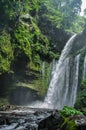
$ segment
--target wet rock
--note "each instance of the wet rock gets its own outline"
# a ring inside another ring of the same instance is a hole
[[[71,116],[67,118],[64,119],[64,122],[62,126],[61,130],[71,130],[69,129],[74,130],[86,130],[86,116],[82,115],[74,115],[72,116]]]
[[[16,128],[17,124],[18,123],[13,123],[10,125],[6,125],[0,126],[0,130],[14,130]]]
[[[61,125],[63,121],[62,117],[60,115],[56,110],[55,112],[51,114],[51,115],[44,119],[40,121],[38,126],[38,130],[53,130],[51,129],[56,130],[60,130]]]
[[[3,125],[7,123],[7,119],[2,118],[1,120],[0,118],[0,125]]]
[[[37,129],[41,130],[41,128],[38,128],[42,120],[43,121],[45,118],[47,121],[48,116],[49,118],[51,114],[53,117],[55,113],[53,110],[39,109],[33,109],[26,107],[19,107],[19,110],[17,106],[17,110],[1,111],[0,114],[0,121],[1,123],[0,130],[3,130],[1,129],[5,130],[9,129],[10,130],[14,129],[17,130],[39,130]],[[9,121],[6,121],[7,120]]]
[[[60,115],[59,111],[55,110],[44,109],[40,109],[24,107],[20,107],[16,106],[18,107],[14,110],[14,107],[9,107],[12,108],[13,108],[13,110],[5,111],[0,111],[0,130],[15,130],[13,129],[18,130],[70,130],[71,127],[71,130],[86,130],[86,116],[82,115],[76,115],[65,118],[64,118]]]
[[[9,110],[11,106],[9,105],[3,105],[0,107],[0,111],[4,111]]]
[[[82,115],[76,115],[75,117],[74,115],[74,119],[76,126],[77,124],[77,130],[86,130],[86,116]]]
[[[29,126],[28,124],[26,128],[29,130],[38,130],[38,125],[36,124],[29,124]]]

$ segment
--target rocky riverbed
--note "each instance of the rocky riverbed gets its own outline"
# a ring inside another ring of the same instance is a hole
[[[65,119],[61,116],[58,110],[42,109],[25,107],[21,106],[23,107],[15,106],[17,107],[13,106],[4,106],[1,108],[0,115],[0,130],[86,130],[86,116],[82,115],[78,115],[69,117]]]
[[[0,110],[0,130],[38,130],[43,129],[41,128],[45,126],[41,125],[41,122],[45,119],[49,118],[50,116],[55,114],[58,113],[57,110],[51,111],[53,110],[42,109],[38,109],[34,108],[36,109],[25,107],[18,107],[9,109],[9,105],[7,108],[3,107],[2,110],[1,112]],[[51,117],[54,118],[54,117],[55,116]]]

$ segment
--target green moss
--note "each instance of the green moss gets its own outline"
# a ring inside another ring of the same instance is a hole
[[[68,121],[67,125],[67,129],[65,130],[76,130],[76,125],[74,121],[72,120],[70,121]]]
[[[65,117],[64,120],[63,124],[61,126],[62,129],[69,130],[78,130],[76,129],[77,127],[74,120],[73,119],[69,120],[69,119]]]
[[[15,34],[15,37],[17,41],[17,43],[15,44],[15,48],[18,49],[18,51],[20,51],[20,53],[24,52],[26,56],[31,60],[31,54],[32,54],[32,50],[31,50],[31,42],[32,42],[32,37],[34,36],[30,35],[29,27],[28,29],[26,25],[23,25],[23,24],[19,24],[18,28],[16,30],[14,34]],[[18,52],[19,53],[19,52]],[[16,55],[17,55],[17,54]]]
[[[51,52],[49,42],[47,37],[43,35],[38,26],[35,20],[29,15],[29,21],[30,22],[26,23],[23,18],[22,20],[15,31],[14,32],[14,49],[15,59],[20,62],[18,58],[23,59],[22,57],[27,57],[27,61],[26,62],[27,68],[28,68],[34,71],[40,71],[41,61],[42,60],[48,61],[49,59],[50,61],[54,58],[58,59],[59,56],[58,53],[56,55],[52,50]]]
[[[40,67],[37,63],[31,62],[27,65],[27,68],[29,68],[34,71],[39,71]]]
[[[44,96],[46,93],[48,88],[48,84],[49,84],[50,72],[51,72],[51,64],[48,63],[46,62],[44,62],[45,65],[44,65],[44,68],[42,68],[42,65],[43,63],[42,62],[39,68],[40,73],[36,74],[37,79],[34,80],[33,82],[33,85],[34,85],[34,89],[36,89],[39,93],[40,94]],[[42,70],[43,69],[43,70]],[[43,71],[43,72],[42,72]]]
[[[11,68],[10,70],[12,60],[14,59],[12,45],[11,44],[11,40],[10,36],[7,32],[3,31],[0,35],[0,74],[7,72],[11,72]]]

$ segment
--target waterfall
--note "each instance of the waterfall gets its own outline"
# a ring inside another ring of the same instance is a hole
[[[40,102],[38,101],[35,103],[31,105],[33,106],[34,104],[34,107],[48,108],[55,109],[61,109],[65,106],[67,105],[68,106],[74,106],[76,98],[78,85],[79,68],[80,56],[80,54],[76,55],[77,56],[72,56],[70,55],[71,51],[72,48],[74,44],[74,40],[76,36],[77,35],[73,35],[68,41],[65,46],[57,63],[54,59],[53,62],[52,69],[50,79],[51,77],[50,81],[49,86],[46,97],[45,98],[44,102]],[[86,73],[85,69],[86,71],[86,57],[84,63],[85,64],[84,66],[84,70]]]
[[[45,72],[45,62],[43,60],[42,65],[42,75],[44,78]]]
[[[70,99],[69,106],[74,106],[74,104],[76,100],[77,91],[78,83],[79,69],[79,68],[80,54],[79,54],[75,57],[74,61],[73,70],[73,76],[72,74],[73,78],[71,89],[72,89],[70,95]]]
[[[85,77],[86,73],[86,54],[84,60],[83,72],[83,79]]]
[[[51,80],[53,76],[56,68],[57,61],[54,59],[53,60],[52,65],[51,76],[50,78]]]
[[[44,101],[48,108],[56,108],[60,109],[64,107],[63,106],[67,105],[72,106],[74,105],[76,97],[78,81],[79,64],[79,61],[80,55],[78,55],[75,57],[74,64],[73,72],[71,73],[73,73],[71,77],[72,77],[70,80],[70,74],[71,76],[70,72],[71,68],[69,67],[71,66],[70,63],[70,58],[68,57],[74,42],[73,42],[76,36],[77,35],[73,35],[66,44],[62,52],[59,60],[57,66],[56,64],[56,68],[55,66],[53,70],[55,72],[53,72],[54,74],[50,77],[52,77],[50,82],[48,91]],[[72,85],[70,84],[71,82],[72,79]]]

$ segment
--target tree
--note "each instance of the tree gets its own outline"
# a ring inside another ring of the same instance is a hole
[[[63,5],[60,10],[61,11],[63,16],[62,27],[66,29],[69,29],[72,25],[72,23],[76,20],[77,14],[79,14],[81,10],[81,0],[75,0],[77,1],[73,0],[65,0],[64,4]]]

